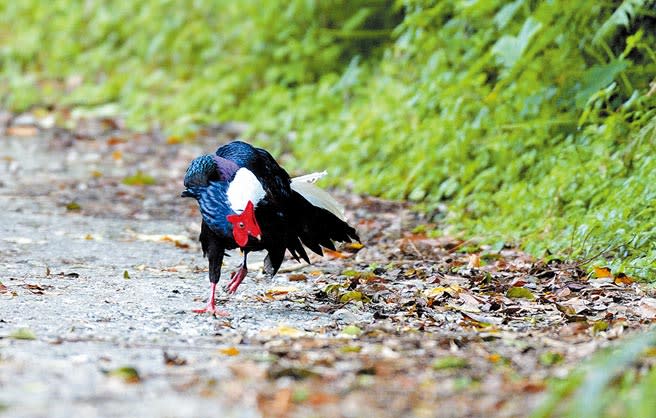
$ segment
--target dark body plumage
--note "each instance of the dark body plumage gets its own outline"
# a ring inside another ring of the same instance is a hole
[[[232,226],[225,217],[234,213],[227,198],[227,191],[235,171],[244,166],[256,176],[265,192],[265,196],[255,206],[255,217],[261,229],[261,241],[250,237],[246,246],[242,247],[245,253],[252,251],[266,250],[265,273],[272,275],[278,271],[287,249],[296,260],[309,260],[303,244],[316,253],[323,255],[321,247],[335,249],[333,241],[343,241],[360,240],[355,229],[329,211],[313,205],[291,187],[291,177],[266,150],[254,147],[242,141],[234,141],[218,148],[215,155],[202,156],[193,161],[186,173],[184,196],[193,197],[198,200],[202,217],[200,240],[204,254],[208,257],[210,283],[218,283],[225,250],[238,247],[232,232]]]

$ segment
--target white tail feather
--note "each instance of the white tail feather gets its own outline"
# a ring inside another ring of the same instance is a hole
[[[344,212],[344,208],[331,196],[327,192],[315,185],[313,183],[327,174],[325,171],[323,172],[310,174],[299,177],[293,178],[291,184],[291,188],[302,196],[313,205],[327,210],[343,221],[346,221],[346,217]]]
[[[292,177],[292,182],[297,182],[314,183],[328,174],[325,170],[321,172],[317,172],[297,177],[293,178]]]

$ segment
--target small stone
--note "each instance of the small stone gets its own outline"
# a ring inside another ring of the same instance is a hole
[[[358,318],[354,313],[347,309],[339,309],[332,314],[333,319],[347,324],[351,324],[357,322]]]

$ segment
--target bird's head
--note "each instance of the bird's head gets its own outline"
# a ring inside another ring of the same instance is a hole
[[[184,181],[184,187],[189,188],[199,186],[207,186],[210,180],[214,177],[216,177],[216,167],[212,157],[212,155],[203,155],[192,160],[186,171]]]
[[[214,155],[203,155],[194,159],[190,164],[186,171],[184,181],[184,185],[186,189],[182,192],[181,197],[197,197],[196,189],[206,187],[213,181],[230,181],[234,176],[239,167],[236,163],[221,157]]]
[[[250,236],[255,238],[261,241],[261,231],[255,217],[253,202],[248,201],[244,210],[240,214],[230,215],[226,217],[227,221],[231,223],[233,227],[233,236],[238,246],[243,247],[247,245]]]

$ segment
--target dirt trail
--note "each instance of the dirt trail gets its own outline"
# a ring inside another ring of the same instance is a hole
[[[191,314],[191,308],[202,306],[207,290],[206,263],[196,242],[199,218],[193,202],[178,198],[187,161],[218,146],[217,139],[202,139],[190,145],[168,144],[163,138],[109,131],[90,139],[55,130],[34,136],[0,137],[0,374],[0,415],[15,417],[99,417],[103,416],[245,417],[317,414],[321,416],[521,416],[540,399],[547,377],[562,375],[573,365],[626,330],[645,328],[653,311],[641,301],[642,291],[636,283],[581,280],[580,271],[551,269],[507,248],[465,250],[465,243],[446,238],[429,238],[416,228],[423,221],[400,205],[343,194],[367,246],[344,248],[309,266],[288,262],[272,281],[258,273],[259,258],[252,257],[251,273],[234,297],[222,294],[219,303],[233,315],[224,319]],[[223,278],[240,259],[236,253],[224,268]],[[527,289],[528,293],[509,294],[511,288]]]

